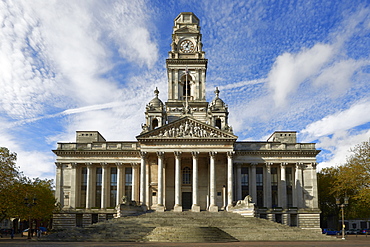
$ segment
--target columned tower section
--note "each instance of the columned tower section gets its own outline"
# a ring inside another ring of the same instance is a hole
[[[206,101],[206,81],[207,59],[205,59],[205,53],[202,49],[202,44],[201,40],[202,36],[200,32],[199,20],[192,12],[184,12],[175,17],[172,37],[171,50],[169,53],[169,57],[166,62],[168,77],[168,101],[166,103],[168,122],[171,122],[184,116],[191,116],[203,122],[207,122],[207,110],[208,104]]]

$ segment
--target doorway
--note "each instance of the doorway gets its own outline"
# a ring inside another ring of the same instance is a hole
[[[182,207],[184,211],[184,209],[186,210],[191,209],[192,203],[192,192],[182,192]]]

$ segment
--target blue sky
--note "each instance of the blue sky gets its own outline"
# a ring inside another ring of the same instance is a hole
[[[250,140],[263,141],[276,130],[297,130],[299,142],[317,142],[317,148],[322,150],[318,157],[321,168],[343,164],[350,148],[370,138],[370,5],[367,0],[309,1],[220,1],[216,0],[192,1],[149,1],[72,0],[56,1],[26,0],[15,1],[1,0],[0,6],[0,145],[18,153],[18,164],[29,177],[55,178],[55,157],[51,150],[56,148],[56,142],[75,142],[75,130],[97,130],[109,141],[132,141],[140,132],[144,117],[145,105],[154,97],[153,90],[158,87],[162,101],[167,101],[167,83],[165,63],[170,48],[173,20],[181,12],[194,12],[200,20],[204,49],[208,58],[207,87],[207,100],[212,101],[216,85],[220,88],[220,97],[229,105],[230,123],[240,140]]]

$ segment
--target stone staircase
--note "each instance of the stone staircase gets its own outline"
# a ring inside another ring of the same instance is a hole
[[[88,227],[82,228],[72,228],[52,234],[41,240],[48,241],[99,241],[122,242],[222,242],[245,241],[332,241],[337,239],[308,230],[303,230],[296,227],[291,227],[263,219],[255,218],[246,218],[240,215],[226,212],[217,212],[219,213],[206,212],[194,213],[189,211],[183,212],[174,212],[153,212],[140,215],[120,218],[98,223]]]

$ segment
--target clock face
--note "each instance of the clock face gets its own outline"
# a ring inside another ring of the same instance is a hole
[[[180,45],[180,51],[184,53],[190,53],[194,51],[194,44],[189,40],[185,40],[181,42]]]

